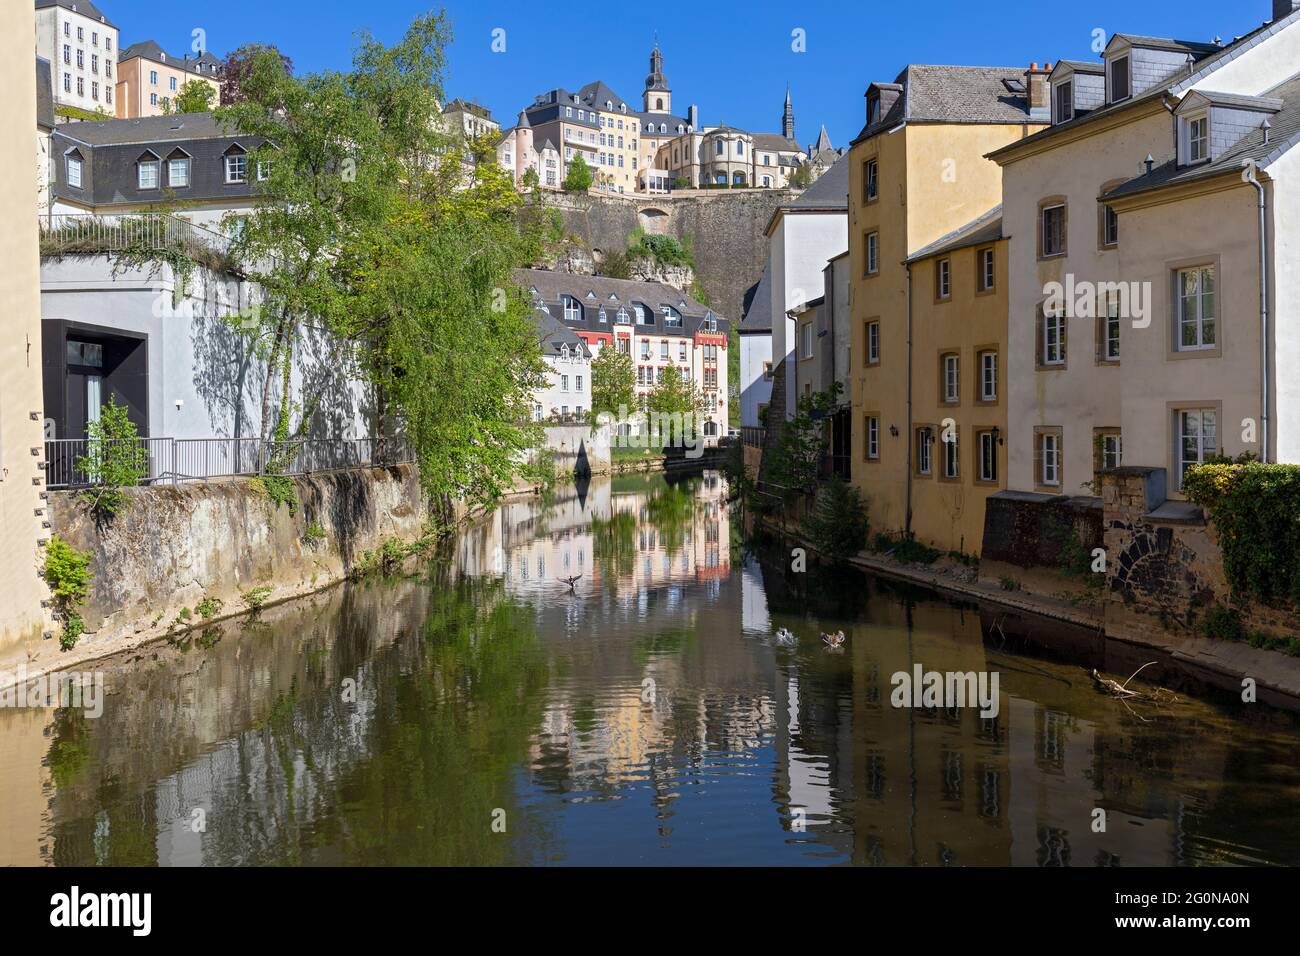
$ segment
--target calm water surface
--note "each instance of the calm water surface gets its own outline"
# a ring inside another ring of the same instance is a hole
[[[786,574],[778,556],[744,549],[719,476],[708,474],[670,486],[660,477],[617,479],[503,509],[413,576],[339,588],[246,624],[228,623],[103,664],[110,696],[99,720],[71,711],[0,711],[0,864],[114,865],[413,864],[1154,865],[1300,863],[1300,725],[1293,716],[1197,689],[1168,669],[1157,676],[1178,690],[1178,703],[1132,707],[1096,692],[1087,674],[1092,665],[1126,677],[1144,658],[1045,631],[1025,643],[992,614],[852,573]],[[996,670],[1000,675],[1000,712],[994,720],[965,709],[894,709],[889,676],[919,663],[930,670]],[[827,651],[817,634],[842,628],[850,638],[844,652]],[[798,634],[797,647],[778,646],[772,632],[783,625]],[[1107,810],[1106,833],[1092,832],[1093,809]],[[556,578],[582,575],[573,594]]]

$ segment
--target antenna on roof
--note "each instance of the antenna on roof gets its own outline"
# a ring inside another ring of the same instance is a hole
[[[1154,157],[1149,153],[1144,162],[1146,169],[1146,173],[1148,174],[1152,173],[1155,161]]]
[[[1266,117],[1262,123],[1263,137],[1263,141],[1266,145],[1270,143],[1271,129],[1271,123]]]

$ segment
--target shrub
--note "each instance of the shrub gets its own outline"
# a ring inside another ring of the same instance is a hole
[[[89,569],[90,553],[77,550],[56,535],[50,541],[46,548],[43,575],[52,592],[55,614],[63,622],[63,632],[60,638],[60,644],[63,650],[68,650],[75,646],[85,627],[84,621],[76,609],[85,603],[90,577]]]
[[[214,616],[222,610],[223,602],[219,598],[208,596],[195,607],[201,618],[206,620]]]
[[[1236,642],[1242,640],[1247,637],[1239,613],[1234,610],[1215,605],[1209,609],[1201,623],[1201,630],[1204,635],[1211,638]]]
[[[869,529],[869,521],[865,502],[857,489],[835,476],[818,490],[811,512],[805,520],[804,529],[815,548],[825,556],[836,562],[841,562],[857,554],[865,545]]]
[[[138,486],[148,475],[148,454],[140,439],[137,427],[130,419],[127,407],[117,403],[115,397],[110,397],[108,404],[101,408],[99,420],[87,423],[86,455],[78,457],[75,468],[87,475],[92,487],[81,494],[98,518],[110,518],[123,510],[128,501],[124,488]]]
[[[1205,508],[1217,529],[1226,574],[1235,594],[1276,606],[1300,602],[1300,466],[1247,461],[1238,463],[1218,462],[1192,467],[1184,479],[1183,490],[1189,499]]]
[[[249,609],[255,613],[261,609],[274,589],[269,586],[260,586],[247,591],[241,596],[244,603]]]

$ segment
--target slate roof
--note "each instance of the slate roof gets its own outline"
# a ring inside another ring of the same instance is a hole
[[[206,51],[198,57],[192,58],[187,56],[177,57],[167,53],[156,41],[146,40],[131,45],[120,52],[118,58],[120,64],[139,57],[208,78],[217,79],[222,63],[214,55]],[[207,69],[200,70],[200,64]]]
[[[1209,90],[1197,89],[1192,92],[1206,99],[1213,105],[1222,106],[1237,109],[1268,112],[1277,112],[1281,110],[1284,104],[1282,100],[1276,97],[1243,95],[1218,92]]]
[[[89,0],[36,0],[35,9],[41,9],[56,6],[81,14],[95,20],[101,20],[107,26],[117,29],[116,25],[109,21],[99,9]]]
[[[88,121],[62,126],[59,131],[68,138],[93,146],[109,145],[148,144],[162,142],[178,142],[196,139],[231,136],[229,132],[220,124],[212,113],[191,113],[118,120]]]
[[[1147,49],[1190,54],[1196,56],[1217,52],[1220,48],[1219,44],[1212,43],[1128,34],[1114,34],[1111,39],[1111,44],[1116,40],[1124,40],[1132,46]]]
[[[533,310],[530,317],[537,330],[539,341],[545,354],[560,354],[563,346],[568,346],[571,353],[576,350],[586,357],[591,357],[590,348],[565,324],[540,308]]]
[[[849,163],[846,155],[840,158],[821,175],[814,184],[805,190],[795,201],[785,208],[805,210],[810,209],[846,210],[848,205],[849,177]]]
[[[1001,155],[1008,154],[1028,144],[1038,142],[1114,114],[1161,97],[1170,92],[1180,96],[1203,78],[1252,47],[1290,26],[1300,22],[1300,9],[1288,16],[1269,22],[1223,46],[1205,45],[1213,51],[1196,59],[1189,65],[1181,69],[1164,82],[1137,96],[1079,114],[1069,121],[1053,125],[1038,131],[1030,136],[989,153],[989,158],[996,160]]]
[[[1073,72],[1095,75],[1105,75],[1105,64],[1101,62],[1066,60],[1063,59],[1058,62],[1053,72],[1063,66],[1069,67]]]
[[[997,241],[1003,238],[1002,206],[998,205],[974,220],[917,251],[905,261],[911,263],[935,256]]]
[[[880,89],[901,91],[892,105],[877,123],[865,126],[853,143],[903,123],[928,123],[1010,124],[1039,122],[1030,116],[1025,95],[1007,87],[1024,81],[1024,68],[917,65],[908,65],[892,84],[873,84]]]
[[[38,56],[36,60],[37,119],[39,126],[48,129],[52,129],[56,126],[51,67],[50,61]]]
[[[615,327],[615,317],[620,306],[630,310],[635,303],[645,305],[651,314],[652,323],[633,327],[642,333],[669,336],[693,336],[710,315],[716,320],[718,334],[726,334],[728,321],[692,297],[664,283],[617,279],[533,269],[516,270],[516,279],[523,287],[535,289],[542,303],[549,306],[554,317],[563,317],[560,295],[572,295],[583,306],[584,319],[580,325],[565,324],[569,327],[590,331],[611,332]],[[659,310],[662,305],[669,305],[682,313],[683,323],[681,328],[664,328]],[[606,323],[599,322],[599,311],[603,305],[606,310]],[[594,298],[589,298],[587,293],[594,293]]]
[[[1269,91],[1269,98],[1281,99],[1283,108],[1269,119],[1270,127],[1267,143],[1263,129],[1253,130],[1234,147],[1212,162],[1191,166],[1180,166],[1172,160],[1110,191],[1104,198],[1117,198],[1196,181],[1232,172],[1239,173],[1245,160],[1253,160],[1264,170],[1300,141],[1300,74]]]
[[[772,329],[771,314],[771,287],[770,266],[765,266],[759,281],[746,290],[742,305],[742,317],[739,331],[740,335],[755,334],[770,334]]]

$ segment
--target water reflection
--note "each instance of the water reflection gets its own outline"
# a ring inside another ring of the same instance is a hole
[[[1192,694],[1161,710],[1132,710],[1092,689],[1084,665],[1120,671],[1131,662],[1083,636],[1066,661],[1004,638],[1004,628],[987,614],[848,572],[786,573],[788,555],[745,553],[730,519],[719,475],[684,482],[637,476],[560,491],[546,500],[508,506],[451,544],[419,576],[336,589],[247,626],[225,625],[176,644],[148,648],[109,664],[104,717],[0,710],[0,862],[125,865],[331,864],[726,863],[1048,866],[1300,862],[1300,777],[1292,758],[1298,724],[1288,714],[1203,701]],[[1000,714],[982,720],[974,710],[896,709],[890,705],[890,675],[919,663],[933,670],[997,670],[1001,675]],[[850,638],[843,654],[826,653],[817,632],[843,628]],[[783,625],[800,636],[797,647],[778,647],[770,635]],[[1093,810],[1107,810],[1106,832],[1093,832]],[[557,579],[581,575],[573,593]]]

